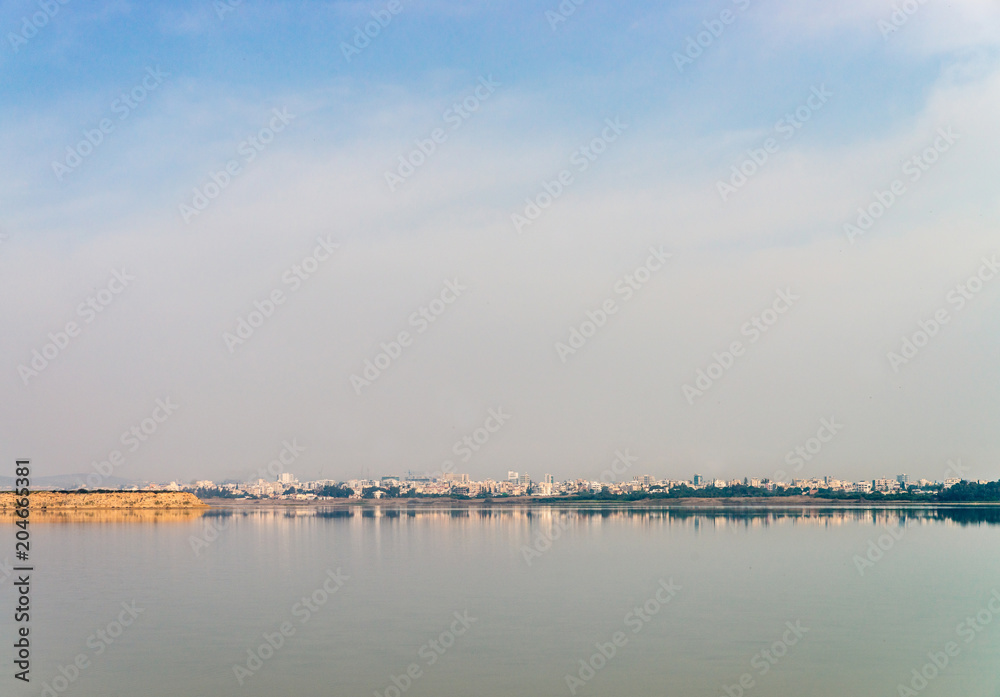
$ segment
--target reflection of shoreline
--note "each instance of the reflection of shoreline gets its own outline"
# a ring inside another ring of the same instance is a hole
[[[29,523],[166,523],[191,521],[203,516],[207,511],[202,508],[165,508],[161,509],[145,508],[121,508],[117,509],[105,508],[86,509],[82,508],[50,508],[42,510],[31,509]],[[11,509],[0,509],[0,525],[13,523],[20,520]]]
[[[696,507],[574,506],[513,505],[469,507],[440,505],[408,506],[365,505],[355,502],[334,506],[313,503],[293,506],[258,502],[248,505],[190,509],[64,509],[32,510],[30,521],[40,523],[185,523],[218,519],[257,521],[270,523],[315,521],[322,523],[380,524],[439,523],[521,525],[551,524],[558,520],[570,525],[707,525],[713,527],[765,527],[771,525],[817,525],[827,527],[848,524],[897,525],[916,524],[1000,525],[1000,507],[923,506],[919,507],[800,506],[770,507]],[[0,510],[0,526],[20,520],[12,512]]]
[[[774,525],[815,525],[829,527],[851,524],[892,525],[931,525],[939,523],[965,525],[1000,525],[1000,507],[930,507],[912,508],[862,507],[708,508],[622,507],[510,506],[498,507],[364,506],[357,503],[353,505],[249,506],[214,508],[204,512],[204,519],[220,518],[239,520],[349,523],[353,524],[442,523],[520,525],[551,524],[558,520],[570,525],[706,525],[716,527],[754,527]]]

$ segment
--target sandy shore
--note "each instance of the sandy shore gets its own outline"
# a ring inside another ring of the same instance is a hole
[[[170,509],[203,508],[207,505],[189,492],[149,492],[145,491],[104,493],[66,493],[47,491],[32,491],[29,496],[31,513],[42,510],[63,509]],[[13,514],[17,497],[13,492],[1,492],[0,497],[0,513]]]

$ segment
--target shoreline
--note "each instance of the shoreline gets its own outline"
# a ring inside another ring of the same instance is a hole
[[[291,508],[350,508],[354,507],[396,509],[460,508],[485,510],[511,508],[579,508],[654,509],[732,509],[745,508],[768,509],[796,508],[833,509],[894,508],[922,509],[959,508],[985,508],[1000,507],[1000,502],[929,502],[820,499],[807,496],[782,497],[645,499],[634,501],[606,501],[532,497],[506,497],[498,499],[407,498],[391,499],[322,499],[304,500],[282,499],[243,499],[209,498],[201,499],[205,504],[216,509]]]

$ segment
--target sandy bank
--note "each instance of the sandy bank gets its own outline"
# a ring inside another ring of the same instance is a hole
[[[154,509],[199,508],[207,506],[190,492],[143,492],[85,493],[65,493],[46,491],[31,491],[29,499],[32,512],[43,510],[60,509]],[[3,491],[0,495],[0,513],[12,513],[15,506],[15,493]]]

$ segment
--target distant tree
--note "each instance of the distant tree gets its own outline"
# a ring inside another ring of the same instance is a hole
[[[992,482],[985,484],[963,481],[937,493],[938,501],[947,502],[996,501],[1000,500],[1000,481]]]
[[[341,498],[348,498],[354,494],[354,490],[346,486],[332,485],[326,485],[315,492],[318,496],[324,497]]]
[[[216,487],[202,487],[195,490],[194,493],[199,499],[208,498],[236,498],[242,495],[233,491]]]

